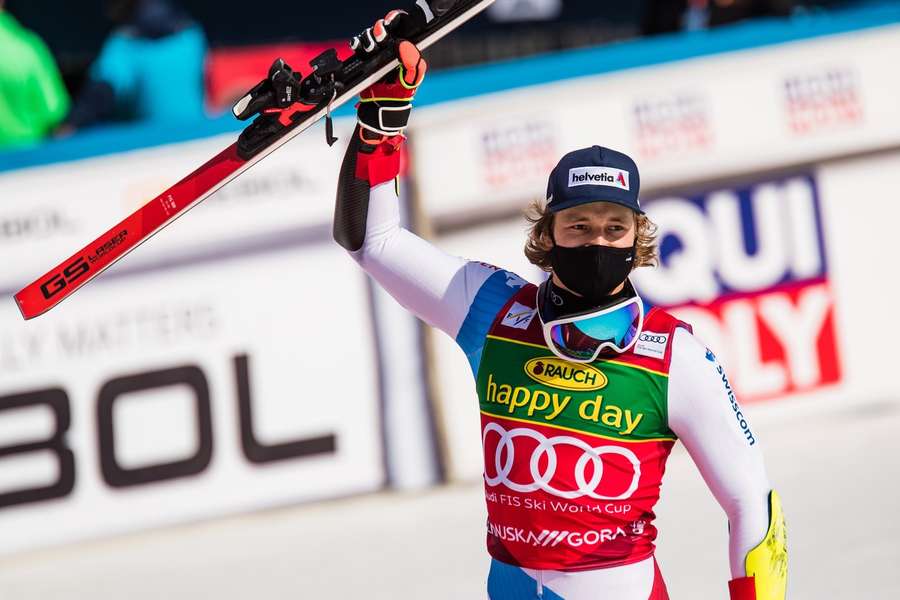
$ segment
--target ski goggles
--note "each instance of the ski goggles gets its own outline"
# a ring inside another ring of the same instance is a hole
[[[552,320],[542,325],[546,343],[555,354],[565,360],[576,362],[594,362],[603,350],[610,349],[620,353],[627,351],[635,342],[641,330],[643,321],[643,307],[641,299],[636,296],[618,304],[588,313]]]

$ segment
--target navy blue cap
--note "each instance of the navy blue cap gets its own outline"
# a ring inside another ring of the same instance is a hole
[[[620,152],[595,145],[589,148],[580,149],[569,153],[564,156],[550,174],[547,193],[549,211],[553,213],[579,205],[600,201],[616,203],[643,214],[639,201],[640,178],[637,166],[631,158]]]

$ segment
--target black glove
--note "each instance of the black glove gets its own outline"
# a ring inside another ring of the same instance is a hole
[[[362,139],[368,143],[378,144],[387,138],[402,135],[408,124],[412,100],[426,73],[427,64],[414,44],[401,38],[400,34],[416,27],[415,18],[404,11],[395,10],[353,39],[350,44],[352,49],[359,54],[369,54],[393,45],[401,63],[399,67],[361,93],[357,113]]]

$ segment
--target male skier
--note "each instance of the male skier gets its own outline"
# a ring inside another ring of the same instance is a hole
[[[784,524],[779,501],[767,478],[759,446],[714,355],[693,336],[689,326],[656,307],[647,312],[627,277],[634,268],[655,264],[654,226],[639,207],[639,170],[627,155],[598,146],[567,153],[550,175],[546,202],[535,206],[525,255],[551,275],[538,287],[503,269],[450,256],[400,226],[395,183],[412,99],[425,74],[426,64],[413,44],[395,39],[407,15],[395,10],[350,43],[359,54],[395,45],[402,67],[361,94],[357,126],[340,173],[333,235],[361,266],[406,308],[455,339],[470,361],[480,402],[488,514],[487,547],[492,558],[487,587],[491,600],[534,598],[576,600],[667,600],[666,587],[654,558],[654,506],[658,499],[665,462],[676,440],[681,439],[728,518],[732,600],[783,600],[785,592],[787,561]]]

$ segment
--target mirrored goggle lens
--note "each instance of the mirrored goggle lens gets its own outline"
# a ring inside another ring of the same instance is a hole
[[[550,333],[551,340],[559,351],[563,354],[577,360],[588,360],[593,358],[604,345],[621,351],[633,341],[638,332],[640,308],[637,302],[633,302],[607,313],[587,317],[578,321],[552,325]]]

